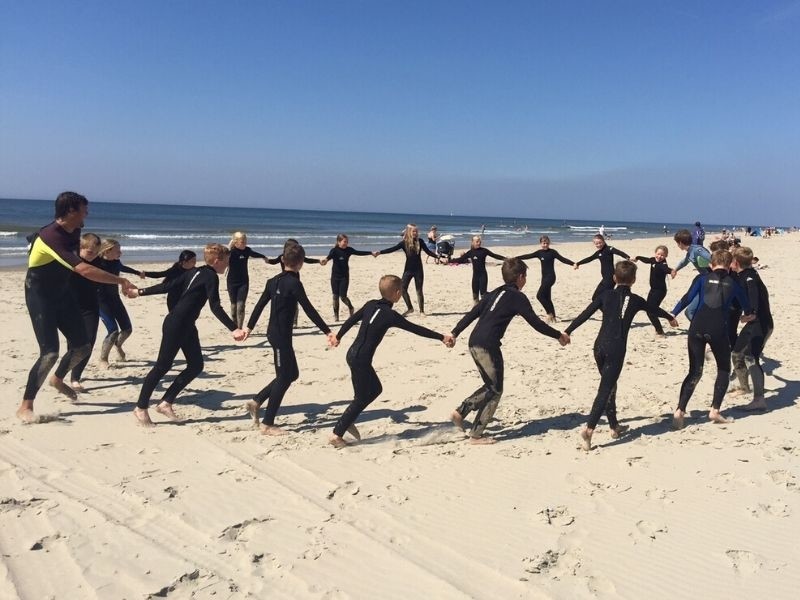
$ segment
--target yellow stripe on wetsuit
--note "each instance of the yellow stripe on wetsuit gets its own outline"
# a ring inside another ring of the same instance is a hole
[[[71,271],[75,268],[63,259],[57,252],[43,241],[41,236],[37,236],[32,245],[29,255],[28,268],[42,267],[56,261]]]

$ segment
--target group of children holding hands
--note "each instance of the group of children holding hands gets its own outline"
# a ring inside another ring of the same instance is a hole
[[[635,314],[645,311],[659,336],[665,335],[659,318],[677,327],[676,315],[687,308],[691,323],[688,333],[689,371],[682,385],[672,424],[683,428],[687,405],[702,375],[706,346],[710,347],[718,367],[709,419],[717,424],[729,422],[719,412],[733,367],[741,392],[753,391],[754,399],[745,409],[765,409],[764,378],[759,358],[773,327],[767,289],[752,266],[752,253],[748,248],[705,250],[685,229],[675,234],[676,245],[687,254],[673,270],[667,266],[668,248],[658,245],[653,257],[634,257],[606,244],[602,234],[594,237],[596,252],[576,263],[561,256],[542,235],[540,250],[508,259],[482,247],[480,235],[473,238],[471,249],[453,262],[473,264],[473,306],[449,332],[437,332],[405,319],[413,310],[407,289],[414,279],[420,313],[424,312],[423,277],[421,252],[432,253],[419,239],[417,226],[409,224],[400,243],[378,252],[354,250],[343,233],[323,260],[309,259],[297,240],[287,240],[280,258],[272,260],[248,247],[246,235],[237,231],[229,247],[211,243],[204,248],[202,267],[192,251],[184,251],[174,265],[162,272],[138,272],[121,264],[119,243],[85,233],[80,244],[80,258],[118,276],[122,272],[165,279],[151,287],[129,287],[124,291],[129,298],[167,293],[168,313],[163,323],[163,334],[156,362],[145,378],[134,412],[139,425],[154,426],[149,414],[150,398],[181,350],[187,366],[174,379],[154,409],[172,421],[178,420],[172,406],[179,393],[204,369],[196,322],[205,303],[238,342],[247,340],[267,306],[272,303],[266,334],[273,351],[275,377],[246,404],[249,414],[265,435],[281,435],[286,432],[274,423],[283,398],[300,373],[293,346],[293,330],[299,305],[334,348],[357,323],[360,327],[346,355],[355,396],[334,427],[330,443],[338,448],[347,445],[345,434],[361,439],[355,423],[360,413],[383,392],[372,362],[377,348],[391,327],[453,346],[457,337],[476,320],[467,345],[483,384],[452,411],[451,422],[464,431],[469,413],[475,413],[466,435],[474,445],[494,442],[485,432],[503,394],[504,364],[500,343],[512,318],[519,315],[535,330],[564,346],[570,343],[570,335],[599,310],[603,320],[594,345],[594,357],[601,378],[586,424],[580,434],[580,446],[588,451],[601,416],[605,414],[614,439],[628,430],[616,417],[617,382],[624,364],[628,334]],[[557,322],[552,297],[556,260],[577,268],[596,259],[601,263],[601,279],[587,307],[561,332],[537,317],[523,289],[527,281],[527,259],[541,261],[542,281],[536,295],[551,323]],[[106,363],[112,346],[124,361],[123,343],[133,330],[116,285],[95,283],[74,274],[74,285],[86,331],[93,342],[100,318],[109,329],[101,350],[101,364]],[[356,310],[348,297],[349,257],[385,254],[401,250],[407,255],[402,277],[384,275],[377,284],[380,296]],[[340,301],[348,310],[348,317],[335,334],[308,299],[298,273],[306,262],[333,263],[331,277],[334,318],[339,321]],[[247,262],[251,257],[281,265],[282,272],[269,279],[245,326],[245,304],[249,289]],[[699,274],[671,313],[659,307],[666,295],[666,279],[691,262]],[[60,363],[50,383],[74,400],[88,356],[79,365]],[[636,260],[650,265],[650,291],[645,299],[630,291],[636,279]],[[485,261],[488,255],[502,262],[502,285],[489,292]],[[218,275],[226,272],[231,316],[221,307]],[[407,310],[401,315],[392,308],[403,297]],[[63,381],[71,368],[72,386]],[[738,333],[738,322],[747,323]]]

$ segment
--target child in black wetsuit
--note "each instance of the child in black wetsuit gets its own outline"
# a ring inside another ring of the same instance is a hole
[[[711,272],[703,274],[694,280],[689,291],[678,303],[671,313],[676,315],[696,299],[698,308],[692,319],[687,338],[689,357],[689,371],[681,386],[678,406],[673,416],[673,427],[680,430],[684,424],[686,408],[703,373],[706,345],[710,346],[716,362],[717,372],[709,418],[714,423],[724,424],[731,422],[720,414],[720,407],[728,386],[731,367],[731,348],[728,333],[728,322],[731,304],[737,299],[744,312],[743,323],[754,319],[746,294],[728,272],[732,261],[730,251],[718,250],[711,254],[710,266]]]
[[[595,300],[603,291],[613,289],[614,285],[613,274],[614,276],[614,255],[620,256],[625,259],[630,259],[629,255],[622,251],[606,244],[604,236],[600,234],[596,234],[593,239],[596,250],[593,254],[575,263],[574,269],[578,269],[581,265],[586,264],[596,259],[600,260],[601,270],[601,281],[596,288],[592,296],[592,300]]]
[[[520,260],[527,260],[533,258],[539,259],[541,263],[541,283],[536,295],[537,300],[541,303],[546,312],[548,321],[551,322],[556,322],[556,315],[551,295],[551,291],[556,282],[555,261],[556,260],[573,267],[575,263],[571,260],[563,257],[555,250],[550,247],[551,242],[549,236],[543,234],[540,238],[541,249],[518,257]]]
[[[474,304],[477,304],[482,297],[486,295],[488,286],[488,275],[486,269],[486,257],[490,256],[498,260],[504,260],[505,257],[497,254],[482,246],[482,237],[477,235],[472,237],[471,249],[463,254],[458,258],[450,260],[450,263],[462,264],[467,262],[471,262],[473,270],[472,283],[472,294]]]
[[[581,433],[581,447],[586,451],[591,450],[591,438],[603,412],[606,414],[613,438],[617,438],[629,428],[618,423],[616,415],[616,400],[617,382],[624,365],[628,335],[634,315],[641,310],[645,310],[651,317],[660,317],[668,320],[673,327],[678,326],[674,317],[656,305],[631,292],[631,287],[635,281],[636,266],[632,261],[622,260],[615,265],[613,280],[617,284],[615,289],[606,290],[596,297],[589,305],[565,330],[569,335],[592,316],[599,308],[602,312],[603,318],[601,327],[594,344],[594,356],[601,378],[597,394],[593,403],[587,424]]]
[[[219,296],[219,276],[228,266],[230,250],[219,244],[208,244],[204,251],[205,266],[184,271],[181,276],[148,288],[140,288],[127,295],[133,297],[165,293],[176,287],[182,291],[176,304],[166,317],[162,327],[163,335],[156,363],[145,378],[134,413],[140,425],[148,427],[154,426],[149,414],[150,399],[159,382],[171,368],[178,351],[182,351],[186,358],[186,368],[175,378],[155,409],[174,422],[178,420],[172,406],[177,396],[203,369],[203,358],[196,323],[202,309],[207,302],[216,318],[231,331],[235,340],[240,341],[246,337],[243,331],[237,328],[221,306]]]
[[[275,378],[251,400],[247,402],[247,409],[256,424],[258,424],[258,412],[262,404],[267,400],[267,408],[259,430],[266,435],[282,435],[287,433],[275,425],[275,418],[284,396],[290,386],[300,375],[292,342],[293,322],[299,303],[307,315],[328,338],[329,345],[335,346],[336,338],[307,297],[298,274],[304,263],[305,252],[301,244],[286,245],[282,257],[283,272],[267,281],[265,289],[253,311],[244,332],[246,338],[256,325],[267,303],[272,302],[271,311],[267,331],[267,338],[273,350],[275,373]]]
[[[361,325],[356,338],[347,353],[347,362],[350,368],[354,392],[354,399],[343,413],[334,428],[330,443],[339,449],[348,443],[342,438],[347,431],[358,440],[362,439],[354,423],[362,411],[382,393],[382,385],[371,363],[378,346],[389,328],[396,327],[426,338],[441,340],[447,347],[452,347],[454,340],[450,334],[441,334],[419,325],[413,324],[393,310],[392,306],[402,297],[402,279],[393,275],[386,275],[381,278],[379,285],[381,299],[368,301],[364,306],[344,322],[336,336],[337,345],[343,336],[360,320]]]
[[[326,258],[321,260],[320,264],[324,266],[329,261],[333,261],[331,276],[331,285],[333,304],[334,320],[339,321],[339,300],[348,308],[349,316],[353,315],[353,306],[347,295],[349,286],[349,258],[354,255],[359,256],[369,256],[373,252],[357,250],[349,246],[349,237],[344,234],[338,234],[336,245],[330,250]]]
[[[408,287],[412,278],[414,279],[417,295],[420,313],[424,315],[424,295],[423,290],[424,276],[420,252],[424,252],[429,256],[437,258],[436,253],[430,250],[424,242],[420,242],[418,229],[415,224],[407,224],[402,240],[394,246],[373,253],[374,256],[391,253],[402,249],[406,256],[406,260],[402,277],[403,291],[403,298],[407,308],[403,315],[407,315],[414,312],[408,292]]]
[[[569,344],[569,336],[554,329],[543,322],[536,316],[527,297],[521,292],[526,282],[527,265],[517,258],[508,258],[502,264],[502,274],[505,284],[489,293],[462,318],[452,331],[452,337],[456,337],[474,320],[479,319],[469,338],[469,350],[485,384],[467,398],[451,414],[452,422],[463,431],[463,419],[473,410],[478,411],[469,433],[471,444],[489,444],[494,442],[493,438],[483,437],[484,430],[493,416],[503,392],[504,366],[501,350],[501,341],[510,322],[515,316],[520,315],[538,332],[558,340],[562,346]]]
[[[249,281],[248,262],[250,258],[259,258],[267,262],[267,257],[247,246],[247,237],[245,233],[238,231],[233,234],[229,246],[231,253],[226,281],[228,294],[231,306],[231,317],[239,329],[243,326],[244,320],[246,299],[249,292]]]
[[[672,272],[666,261],[668,254],[668,249],[665,245],[660,245],[655,248],[654,256],[650,258],[641,256],[635,256],[634,262],[639,261],[650,264],[650,273],[649,278],[650,290],[647,297],[647,302],[656,306],[660,306],[667,294],[666,277]],[[666,337],[663,328],[658,318],[650,314],[647,315],[654,327],[658,337]]]
[[[196,253],[191,250],[183,250],[180,254],[177,261],[167,269],[162,271],[145,271],[144,274],[146,278],[163,278],[162,283],[166,284],[175,279],[179,278],[188,270],[194,269],[196,265]],[[177,286],[170,289],[167,293],[166,300],[168,311],[173,309],[181,295],[182,290]]]

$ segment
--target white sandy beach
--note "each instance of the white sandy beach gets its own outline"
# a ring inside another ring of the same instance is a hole
[[[132,411],[141,383],[157,354],[165,308],[164,296],[125,300],[135,328],[126,346],[128,361],[101,372],[94,357],[86,371],[88,391],[74,405],[46,384],[36,399],[36,411],[49,422],[23,426],[13,415],[38,352],[23,297],[24,270],[0,272],[2,350],[7,366],[0,378],[6,408],[0,414],[0,598],[289,598],[293,599],[720,598],[796,599],[800,582],[800,365],[798,341],[800,234],[744,240],[767,267],[760,272],[770,291],[776,327],[765,352],[768,412],[751,414],[730,410],[750,398],[726,398],[722,411],[737,419],[731,425],[712,425],[706,420],[716,368],[711,360],[689,408],[692,414],[684,431],[670,431],[670,419],[688,366],[684,318],[660,340],[642,312],[631,332],[617,399],[620,420],[632,428],[630,435],[613,441],[603,419],[593,439],[597,447],[587,454],[578,449],[578,437],[600,380],[591,354],[600,314],[575,332],[565,349],[516,319],[504,339],[505,392],[489,432],[499,440],[494,446],[471,447],[449,423],[449,413],[481,383],[467,349],[468,329],[450,351],[439,343],[392,329],[374,360],[385,392],[357,421],[365,441],[337,451],[327,444],[332,426],[353,395],[344,355],[357,330],[352,330],[337,349],[326,350],[325,339],[302,313],[295,339],[301,378],[288,391],[277,420],[291,435],[268,438],[252,428],[243,405],[273,377],[272,354],[265,337],[266,312],[250,340],[238,345],[206,308],[198,322],[206,371],[183,392],[175,409],[187,422],[173,425],[154,412],[155,429],[136,427]],[[425,264],[426,315],[411,318],[433,329],[448,332],[471,305],[470,266],[438,266]],[[559,263],[553,297],[563,327],[585,307],[599,279],[598,262],[574,269]],[[357,307],[377,295],[377,281],[384,273],[402,274],[401,252],[377,258],[352,257],[350,298]],[[306,265],[301,276],[313,304],[331,320],[329,266]],[[650,256],[658,243],[669,246],[671,266],[682,257],[671,238],[618,242],[628,254]],[[248,314],[275,268],[251,259]],[[671,282],[663,307],[670,310],[695,276],[690,265]],[[563,255],[577,261],[594,251],[591,241],[553,246]],[[539,264],[530,261],[527,293],[538,313]],[[649,266],[641,264],[634,292],[647,296]],[[489,267],[490,289],[501,283],[499,264]],[[511,256],[536,248],[491,248]],[[222,276],[223,307],[229,308]]]

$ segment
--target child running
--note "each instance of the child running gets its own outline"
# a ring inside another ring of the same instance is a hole
[[[472,289],[473,303],[477,304],[482,297],[486,295],[488,286],[488,275],[486,269],[486,259],[488,255],[498,260],[504,260],[505,257],[497,254],[486,248],[482,247],[482,239],[480,235],[472,236],[471,249],[464,253],[458,258],[450,260],[450,263],[464,264],[469,261],[471,262],[473,271],[472,280]]]
[[[416,289],[420,314],[424,314],[424,294],[423,290],[424,276],[420,252],[424,251],[430,257],[437,258],[437,254],[429,249],[426,244],[419,240],[419,232],[416,224],[408,224],[404,230],[403,239],[394,246],[373,253],[374,256],[391,253],[402,249],[406,256],[406,260],[402,277],[403,289],[403,298],[407,308],[403,315],[405,316],[414,312],[408,292],[408,287],[413,277]]]
[[[222,308],[219,297],[219,276],[228,266],[230,250],[219,244],[208,244],[204,250],[205,266],[184,271],[182,275],[167,282],[129,292],[128,297],[134,297],[165,293],[177,286],[181,291],[180,298],[164,320],[162,328],[163,335],[155,364],[144,380],[134,413],[139,425],[147,427],[154,426],[149,414],[150,399],[157,385],[172,367],[178,351],[182,351],[186,358],[186,368],[176,376],[157,406],[155,410],[174,422],[179,420],[173,409],[173,405],[179,393],[196,377],[203,371],[204,362],[196,322],[206,301],[219,321],[232,332],[234,340],[241,341],[246,337]]]
[[[584,311],[566,328],[565,333],[569,335],[589,319],[599,308],[602,312],[602,324],[594,344],[593,353],[601,378],[586,426],[581,432],[581,448],[588,452],[591,448],[592,436],[601,416],[605,412],[611,431],[611,438],[618,438],[629,428],[618,423],[616,412],[616,399],[617,383],[625,361],[628,334],[635,314],[642,310],[646,311],[651,319],[660,317],[668,320],[673,327],[678,326],[675,318],[657,305],[631,292],[631,287],[636,279],[636,266],[632,261],[624,260],[616,263],[613,278],[617,288],[604,291],[590,303]]]
[[[350,368],[354,392],[354,398],[335,425],[330,443],[338,449],[348,445],[343,438],[346,431],[358,440],[362,439],[354,423],[363,410],[382,393],[382,386],[372,364],[373,356],[389,328],[396,327],[422,337],[439,340],[449,347],[453,347],[454,339],[451,334],[442,334],[410,322],[391,308],[402,297],[402,279],[393,275],[385,275],[380,279],[379,288],[381,299],[368,301],[364,306],[343,323],[336,337],[336,346],[342,338],[358,321],[362,322],[356,339],[348,350],[346,360]]]
[[[620,256],[625,259],[630,259],[629,255],[618,249],[607,245],[604,236],[598,233],[594,236],[593,241],[596,251],[591,255],[575,263],[574,269],[578,269],[581,265],[586,264],[596,259],[600,260],[601,270],[601,281],[596,288],[591,299],[594,300],[604,291],[614,289],[614,255]]]
[[[668,249],[665,245],[660,245],[655,248],[654,257],[635,256],[634,262],[639,261],[651,265],[649,278],[650,290],[647,297],[647,302],[658,307],[667,295],[666,277],[671,274],[671,270],[667,264],[666,259],[668,255]],[[648,313],[649,318],[654,327],[657,337],[666,337],[663,328],[658,318]]]
[[[373,252],[357,250],[349,246],[349,237],[345,234],[337,234],[336,246],[333,246],[326,257],[319,262],[323,267],[329,260],[333,261],[331,276],[331,285],[333,305],[334,320],[339,322],[339,300],[348,308],[349,314],[352,318],[354,308],[347,295],[349,286],[349,260],[351,256],[369,256]]]
[[[555,263],[556,259],[565,264],[572,266],[576,263],[571,260],[563,257],[555,250],[551,248],[551,241],[548,235],[542,235],[539,240],[541,248],[531,253],[519,256],[519,260],[526,260],[534,258],[538,258],[541,263],[541,283],[536,295],[537,299],[543,307],[547,315],[548,322],[556,322],[556,314],[551,295],[552,289],[556,282]]]
[[[102,342],[100,357],[100,366],[106,369],[109,365],[109,356],[111,348],[115,348],[120,360],[125,361],[126,355],[122,348],[124,343],[132,333],[132,326],[131,321],[120,295],[118,286],[109,284],[101,284],[99,288],[99,303],[100,317],[107,330],[107,335]],[[123,264],[120,259],[122,253],[120,244],[116,239],[108,238],[102,241],[99,250],[100,261],[99,266],[105,271],[117,276],[122,272],[137,275],[143,278],[144,274]]]
[[[525,287],[527,265],[519,258],[509,258],[504,261],[501,270],[505,284],[490,292],[461,319],[451,332],[454,339],[474,320],[479,319],[469,338],[469,351],[485,384],[464,400],[451,414],[452,421],[460,429],[464,430],[464,419],[472,410],[477,413],[468,436],[471,444],[493,444],[495,439],[482,436],[495,411],[503,393],[504,365],[501,349],[501,341],[510,322],[515,316],[520,315],[538,332],[558,340],[563,347],[570,342],[568,334],[559,332],[543,322],[536,316],[528,299],[521,291]]]
[[[249,283],[248,260],[252,258],[259,258],[267,262],[267,257],[255,251],[247,245],[247,237],[245,233],[238,231],[233,234],[229,246],[231,253],[227,276],[227,289],[231,306],[231,319],[237,323],[237,327],[241,328],[244,322],[245,306],[249,290]]]
[[[194,269],[196,265],[196,253],[191,250],[183,250],[180,254],[177,261],[167,269],[162,271],[145,271],[144,274],[146,278],[164,278],[162,283],[166,284],[173,280],[182,276],[186,271]],[[174,286],[169,289],[166,296],[166,300],[168,311],[171,311],[175,306],[182,293],[182,289],[178,286]]]
[[[299,304],[307,315],[328,338],[328,343],[332,346],[336,346],[336,338],[309,300],[299,277],[299,272],[304,263],[305,252],[301,244],[286,245],[282,256],[283,272],[267,281],[265,289],[256,305],[244,330],[245,339],[255,327],[267,303],[272,302],[266,337],[273,349],[275,378],[250,401],[245,406],[256,424],[258,424],[258,412],[262,404],[267,400],[267,408],[260,427],[261,433],[268,435],[285,435],[285,431],[275,425],[275,419],[283,398],[291,384],[300,376],[292,341],[293,321]]]
[[[732,422],[721,415],[720,407],[728,386],[731,364],[731,348],[727,331],[730,306],[734,300],[738,300],[747,316],[741,318],[746,322],[753,319],[748,300],[742,289],[728,273],[732,260],[730,252],[726,250],[717,250],[711,254],[711,271],[695,279],[688,293],[678,303],[672,311],[674,316],[696,299],[698,308],[690,324],[687,340],[689,356],[689,371],[681,386],[678,406],[673,416],[673,428],[683,429],[687,405],[703,373],[706,344],[710,347],[716,362],[717,372],[709,418],[713,423],[722,424]]]

